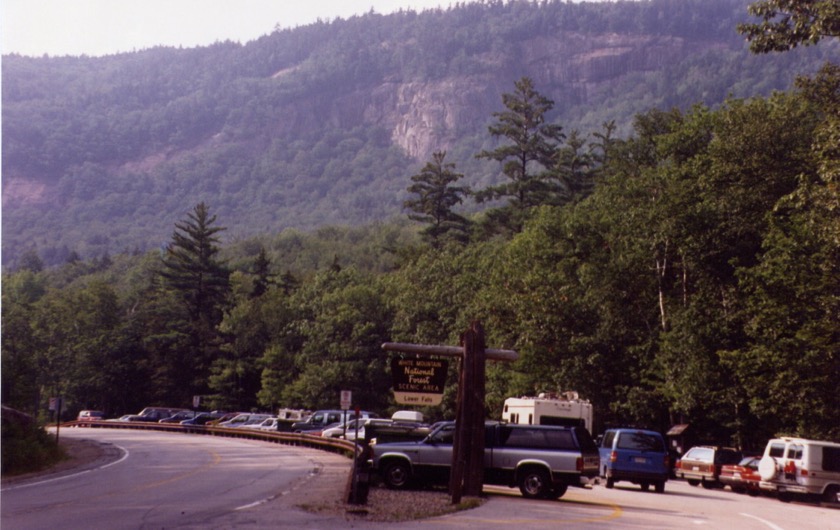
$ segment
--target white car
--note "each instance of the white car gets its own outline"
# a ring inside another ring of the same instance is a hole
[[[394,423],[393,420],[373,418],[361,418],[352,420],[347,423],[346,427],[342,424],[326,429],[322,433],[322,437],[340,438],[344,438],[348,440],[353,440],[357,439],[361,440],[365,440],[365,426],[374,423],[380,425],[389,425]]]
[[[218,424],[218,427],[233,428],[238,428],[246,426],[254,426],[273,416],[269,414],[264,414],[242,413],[227,421]]]
[[[259,424],[246,426],[247,427],[252,428],[263,431],[278,431],[278,417],[271,417],[266,419]]]

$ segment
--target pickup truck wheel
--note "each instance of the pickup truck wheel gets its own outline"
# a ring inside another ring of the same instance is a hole
[[[531,499],[543,498],[547,498],[551,491],[551,487],[548,474],[543,470],[536,469],[523,472],[520,479],[519,486],[523,497]]]
[[[410,477],[410,467],[406,462],[395,460],[385,464],[382,474],[382,478],[387,487],[393,489],[403,489],[407,487]]]
[[[557,499],[563,496],[566,492],[569,486],[565,484],[560,484],[562,485],[557,485],[551,489],[550,493],[549,498],[553,499]]]
[[[655,492],[659,494],[664,493],[665,489],[665,482],[663,481],[658,481],[654,484]]]
[[[647,482],[642,482],[640,485],[642,491],[646,492],[649,490],[650,484]]]
[[[823,502],[831,504],[836,504],[840,503],[840,486],[835,485],[831,485],[826,488],[823,494],[822,498]]]

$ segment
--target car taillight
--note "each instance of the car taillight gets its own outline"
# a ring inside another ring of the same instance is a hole
[[[579,471],[583,471],[584,467],[584,462],[582,457],[577,457],[576,462],[576,470]]]
[[[677,459],[675,463],[675,469],[681,469],[681,459]]]
[[[713,475],[717,474],[718,470],[716,465],[715,464],[711,464],[709,468],[710,471]]]
[[[803,476],[808,476],[808,470],[804,468],[801,468],[800,471],[800,475]]]
[[[617,456],[617,452],[616,451],[612,451],[610,455],[610,462],[616,462],[618,458]]]

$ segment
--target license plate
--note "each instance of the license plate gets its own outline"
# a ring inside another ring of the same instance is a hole
[[[699,471],[699,466],[693,466],[692,470],[695,471]]]
[[[735,474],[734,472],[734,478],[737,479],[741,479],[741,474],[736,472]]]
[[[641,463],[643,464],[647,462],[647,459],[643,457],[635,457],[634,460],[635,463]]]

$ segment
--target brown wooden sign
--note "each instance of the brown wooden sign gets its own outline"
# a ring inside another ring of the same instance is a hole
[[[396,402],[402,404],[422,406],[432,406],[441,404],[448,369],[448,361],[425,358],[410,358],[406,359],[394,358],[391,362],[394,394]]]

